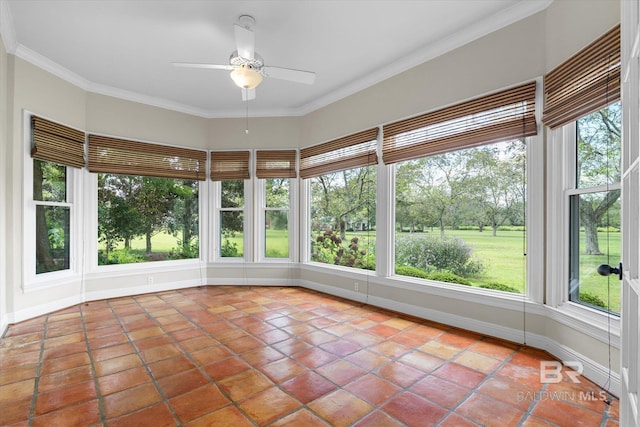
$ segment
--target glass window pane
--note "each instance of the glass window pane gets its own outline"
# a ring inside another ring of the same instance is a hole
[[[243,234],[243,211],[220,211],[220,257],[243,257],[243,249],[244,245]]]
[[[195,258],[199,258],[199,237],[198,233],[199,221],[199,182],[190,180],[107,174],[98,174],[98,238],[99,242],[98,259],[99,265],[136,263],[143,262]]]
[[[601,192],[572,196],[570,202],[571,219],[570,252],[570,288],[569,292],[571,301],[589,305],[599,309],[608,309],[616,314],[620,312],[620,283],[615,276],[604,277],[597,274],[597,268],[598,264],[608,264],[616,266],[621,258],[620,207],[620,190],[612,190],[607,192]]]
[[[525,176],[526,146],[522,141],[509,141],[398,163],[396,167],[396,225],[395,268],[396,274],[516,293],[524,293],[526,277],[525,242],[526,233],[525,222],[526,188]]]
[[[36,206],[36,274],[70,269],[70,208],[61,206]]]
[[[289,242],[288,219],[288,210],[269,210],[265,212],[265,257],[270,258],[289,258]]]
[[[50,162],[38,160],[34,159],[33,170],[34,177],[33,181],[34,185],[33,190],[33,200],[40,201],[63,202],[67,201],[66,167]]]
[[[289,178],[270,178],[265,180],[266,202],[266,208],[285,208],[289,207]]]
[[[621,104],[618,102],[582,118],[577,121],[577,188],[587,188],[620,182],[621,134]]]
[[[244,180],[226,180],[221,182],[221,208],[242,208],[244,205]]]
[[[314,261],[362,269],[375,270],[376,184],[376,166],[369,166],[318,176],[310,180],[311,196],[311,260]]]

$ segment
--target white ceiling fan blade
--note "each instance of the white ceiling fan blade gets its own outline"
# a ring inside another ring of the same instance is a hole
[[[248,59],[254,59],[255,43],[254,31],[236,24],[234,24],[235,32],[235,36],[237,48],[238,55],[243,58]]]
[[[235,68],[231,65],[221,65],[217,64],[199,63],[172,62],[172,65],[179,67],[192,68],[196,68],[215,69],[231,71]]]
[[[256,92],[255,88],[253,89],[241,88],[242,94],[242,99],[243,101],[247,101],[252,100],[256,98]]]
[[[313,84],[316,76],[314,72],[278,67],[269,66],[265,66],[261,69],[265,75],[269,77],[301,83],[308,84]]]

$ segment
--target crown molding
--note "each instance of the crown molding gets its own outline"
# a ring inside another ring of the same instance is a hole
[[[4,44],[6,51],[11,54],[14,54],[17,47],[17,41],[11,13],[7,0],[0,0],[0,36]]]
[[[403,58],[364,77],[300,107],[284,109],[251,110],[249,117],[276,117],[303,116],[356,93],[446,53],[545,9],[555,0],[521,0],[519,3],[488,18],[471,25],[464,31],[453,34],[432,43],[419,50],[413,55]],[[9,6],[6,0],[0,0],[0,33],[8,52],[86,91],[205,118],[244,118],[247,113],[245,109],[233,110],[207,110],[168,100],[92,82],[58,64],[46,57],[17,43]]]
[[[413,54],[398,60],[381,69],[372,72],[365,76],[299,108],[299,115],[305,115],[358,92],[435,58],[525,18],[546,9],[555,0],[524,0],[513,6],[492,16],[467,27],[465,31],[459,31],[444,38],[429,44],[418,50]]]

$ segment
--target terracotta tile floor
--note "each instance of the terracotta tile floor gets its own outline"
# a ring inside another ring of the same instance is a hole
[[[215,286],[172,291],[87,303],[10,326],[0,343],[0,425],[63,426],[85,425],[134,426],[350,426],[480,426],[618,426],[618,401],[613,398],[610,405],[600,399],[600,389],[585,379],[576,385],[564,375],[562,383],[540,384],[539,360],[554,360],[544,352],[299,288],[232,286]]]

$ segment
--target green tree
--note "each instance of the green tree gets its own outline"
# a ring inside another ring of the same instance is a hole
[[[467,186],[467,182],[469,178],[468,172],[464,166],[466,160],[464,152],[460,151],[455,151],[427,158],[425,166],[431,170],[432,181],[428,193],[428,203],[431,214],[439,227],[441,237],[444,238],[446,225],[456,224],[460,219],[462,210],[461,208]]]
[[[411,233],[418,231],[423,231],[425,226],[430,225],[428,205],[428,198],[429,180],[426,175],[429,171],[425,167],[425,159],[418,159],[398,164],[396,168],[396,188],[395,192],[396,204],[396,222],[399,227],[398,231],[402,231],[406,226]]]
[[[143,227],[143,219],[134,202],[138,196],[141,184],[141,177],[111,174],[98,174],[98,221],[99,240],[105,242],[107,255],[119,241],[123,241],[126,249],[131,249],[131,240],[140,234]]]
[[[270,178],[265,180],[266,192],[266,208],[283,208],[283,210],[270,210],[266,218],[269,222],[269,228],[277,230],[283,230],[288,228],[289,187],[289,178]]]
[[[320,229],[320,222],[339,232],[340,238],[344,240],[347,228],[351,227],[361,229],[363,224],[368,228],[373,228],[375,224],[375,205],[376,179],[375,166],[369,166],[322,175],[313,179],[311,183],[312,193],[312,213],[315,223],[313,230]]]
[[[142,183],[139,189],[137,196],[133,202],[136,209],[144,219],[141,231],[145,237],[146,249],[146,254],[151,254],[152,250],[151,237],[162,229],[166,225],[174,201],[176,197],[175,184],[173,180],[163,178],[147,177],[141,177]]]
[[[621,104],[618,102],[580,119],[577,124],[577,170],[578,184],[579,188],[610,185],[620,182],[621,130]],[[585,252],[589,255],[602,255],[599,246],[597,229],[609,211],[609,220],[619,225],[619,217],[613,216],[609,210],[620,198],[620,189],[609,190],[603,197],[592,197],[586,196],[581,198],[579,211],[585,234]]]
[[[517,210],[523,206],[524,191],[523,187],[524,175],[524,145],[520,142],[512,142],[505,145],[503,144],[472,149],[467,151],[468,158],[467,167],[472,177],[466,185],[469,197],[473,202],[476,218],[482,217],[492,229],[494,237],[499,227],[517,215]]]
[[[197,253],[192,253],[194,250],[194,241],[197,242],[198,236],[198,222],[199,218],[198,209],[198,197],[199,181],[187,180],[178,180],[176,179],[172,190],[176,196],[173,200],[172,212],[168,217],[169,230],[175,235],[180,231],[183,238],[178,242],[181,246],[181,251],[184,256],[197,256]]]
[[[68,212],[68,208],[58,207],[36,206],[36,248],[37,272],[47,272],[57,270],[54,253],[68,248]],[[33,199],[39,201],[66,202],[66,167],[49,162],[34,159],[33,164],[34,169],[33,190]]]

